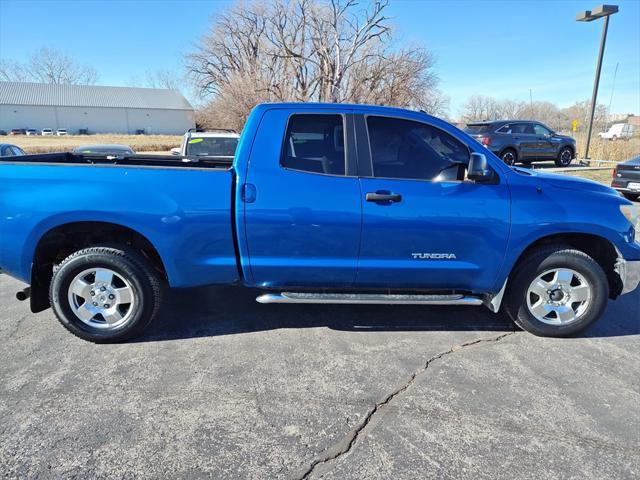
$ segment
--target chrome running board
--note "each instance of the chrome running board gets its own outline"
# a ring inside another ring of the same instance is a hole
[[[426,305],[483,305],[483,299],[459,294],[443,295],[422,295],[400,294],[371,294],[327,293],[308,293],[282,292],[280,293],[269,293],[258,296],[256,301],[265,304],[277,303],[338,304],[385,304]]]

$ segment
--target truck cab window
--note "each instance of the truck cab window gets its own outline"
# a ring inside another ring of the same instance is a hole
[[[470,156],[468,148],[462,143],[444,131],[426,124],[402,119],[370,116],[367,121],[374,177],[429,180],[462,180],[463,168],[455,168],[456,164],[468,164]]]
[[[281,165],[286,168],[309,172],[345,176],[345,159],[343,119],[342,115],[316,114],[299,114],[290,116],[282,152]]]

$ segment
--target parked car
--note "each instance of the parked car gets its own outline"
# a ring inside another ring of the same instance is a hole
[[[75,154],[86,155],[124,156],[132,156],[136,154],[130,146],[117,144],[97,144],[95,145],[84,145],[76,148],[71,151]]]
[[[10,144],[6,144],[0,143],[0,157],[22,156],[27,154],[19,147],[15,145]]]
[[[33,129],[26,129],[26,135],[29,136],[36,136],[38,134],[37,130]]]
[[[7,132],[3,130],[0,130],[0,136],[6,136],[7,134]]]
[[[558,134],[540,122],[534,121],[513,120],[511,121],[503,120],[501,121],[479,122],[469,123],[465,129],[466,132],[498,156],[508,165],[514,165],[519,162],[526,165],[535,161],[554,160],[558,167],[568,167],[576,155],[576,140],[570,137]]]
[[[640,243],[636,237],[637,207],[609,187],[583,179],[506,166],[486,148],[449,123],[420,112],[377,106],[291,103],[258,105],[249,116],[232,164],[225,159],[203,157],[196,163],[165,156],[143,156],[116,160],[107,168],[73,152],[24,156],[19,163],[0,162],[0,269],[31,286],[17,294],[20,299],[30,298],[32,312],[52,307],[57,318],[72,334],[94,342],[122,341],[141,333],[159,309],[164,285],[180,288],[218,284],[243,285],[263,290],[256,300],[261,303],[336,303],[482,305],[497,313],[502,307],[518,325],[534,334],[559,337],[577,334],[599,318],[611,300],[636,289],[640,280]]]
[[[56,131],[56,135],[59,136],[64,136],[68,135],[67,129],[63,128],[58,128]]]
[[[21,128],[13,128],[9,133],[9,135],[24,135],[26,134],[26,130]]]
[[[41,130],[41,135],[44,136],[50,136],[54,134],[54,133],[53,129],[49,128],[45,128]]]
[[[613,124],[606,132],[601,132],[598,134],[600,138],[614,141],[619,139],[623,139],[628,140],[633,136],[634,130],[634,126],[630,124],[624,123]]]
[[[628,199],[637,201],[640,197],[640,156],[638,156],[628,161],[617,165],[613,172],[613,176],[612,187],[623,194]]]
[[[206,157],[224,159],[230,162],[233,160],[240,136],[235,131],[226,129],[198,130],[196,129],[190,129],[184,136],[180,147],[171,149],[171,153],[175,155],[180,155],[184,157]]]

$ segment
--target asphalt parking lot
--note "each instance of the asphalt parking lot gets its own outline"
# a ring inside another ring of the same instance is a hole
[[[542,339],[514,330],[510,321],[477,307],[441,308],[410,307],[258,305],[251,291],[224,288],[171,293],[163,313],[146,336],[131,344],[95,345],[76,339],[59,326],[50,311],[34,315],[12,297],[21,284],[0,274],[0,469],[4,478],[320,478],[334,479],[465,478],[639,478],[640,468],[640,291],[611,303],[604,318],[579,339]]]

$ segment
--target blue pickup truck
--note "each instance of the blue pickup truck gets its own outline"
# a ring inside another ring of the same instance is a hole
[[[608,187],[593,182],[509,167],[474,139],[448,123],[419,112],[384,107],[325,104],[269,104],[257,106],[248,118],[232,164],[215,159],[152,156],[102,157],[70,153],[31,155],[0,162],[0,269],[31,285],[16,296],[30,300],[34,313],[52,307],[59,321],[73,334],[93,342],[123,341],[141,333],[159,310],[163,289],[234,283],[259,289],[258,303],[348,303],[450,305],[483,305],[497,313],[502,307],[519,326],[533,334],[558,337],[576,334],[601,316],[609,300],[632,291],[640,283],[640,244],[637,238],[638,213],[633,204]]]

